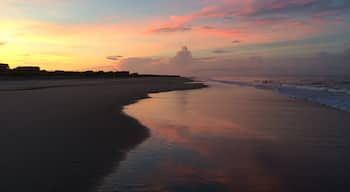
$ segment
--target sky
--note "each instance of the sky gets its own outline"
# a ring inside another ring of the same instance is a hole
[[[304,74],[308,75],[319,74],[350,74],[350,0],[345,0],[0,0],[0,63],[8,63],[12,68],[25,65],[35,65],[47,70],[105,70],[127,70],[143,73],[162,73],[196,75],[271,74]]]

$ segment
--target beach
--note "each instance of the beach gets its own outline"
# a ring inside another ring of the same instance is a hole
[[[145,78],[78,80],[38,80],[16,81],[0,81],[0,149],[1,153],[0,164],[0,191],[34,191],[38,192],[59,191],[94,191],[95,186],[124,159],[127,152],[142,142],[150,136],[149,130],[134,119],[125,115],[122,111],[123,106],[130,104],[142,98],[146,98],[149,93],[200,88],[205,86],[199,83],[188,83],[192,80],[179,77],[150,77]]]
[[[198,83],[182,77],[148,77],[146,78],[63,80],[1,81],[0,88],[0,148],[1,152],[0,165],[0,191],[7,191],[65,192],[88,191],[98,192],[169,191],[215,191],[270,192],[349,191],[348,183],[350,176],[350,142],[350,113],[311,102],[292,98],[267,89],[213,82]]]

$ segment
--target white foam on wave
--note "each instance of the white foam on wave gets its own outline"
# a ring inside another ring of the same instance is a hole
[[[262,89],[271,90],[283,95],[285,95],[292,98],[299,99],[320,104],[342,110],[350,112],[350,89],[341,88],[337,89],[337,88],[323,86],[317,85],[319,86],[305,85],[291,84],[278,82],[266,81],[256,81],[252,82],[235,80],[213,80],[211,81],[227,84],[232,84],[242,86],[247,86],[254,87],[258,89]]]

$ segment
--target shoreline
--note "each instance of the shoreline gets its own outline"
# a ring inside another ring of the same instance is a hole
[[[304,87],[291,84],[286,84],[275,86],[267,84],[255,84],[250,82],[238,81],[229,81],[211,80],[212,82],[227,85],[232,85],[244,87],[251,87],[260,90],[265,90],[270,91],[282,96],[299,101],[303,101],[309,103],[310,103],[337,110],[345,112],[350,112],[350,108],[349,103],[345,102],[350,98],[348,93],[343,94],[339,91],[335,91],[323,90],[327,88],[321,87]]]
[[[24,82],[13,85],[6,85],[2,82],[0,86],[0,102],[1,106],[0,113],[1,130],[0,148],[2,152],[0,180],[2,178],[1,191],[23,191],[28,189],[38,191],[93,191],[103,177],[115,168],[125,157],[126,153],[149,137],[149,130],[133,118],[123,113],[123,107],[148,97],[148,94],[171,91],[197,89],[207,87],[201,83],[189,83],[194,81],[188,78],[176,77],[148,77],[144,78],[107,80],[91,80],[95,85],[86,84],[86,80],[73,80],[81,86],[67,86],[47,85],[48,81],[41,81],[34,85],[30,82]],[[11,89],[4,90],[4,86]],[[70,85],[67,81],[65,85]]]
[[[189,93],[185,91],[162,93],[151,95],[152,99],[146,99],[128,107],[125,111],[151,130],[152,136],[141,145],[132,151],[125,162],[100,186],[101,191],[138,191],[140,185],[146,192],[152,189],[177,190],[180,185],[182,189],[195,189],[199,192],[202,187],[215,185],[220,189],[249,189],[253,186],[258,191],[313,191],[328,191],[332,189],[343,189],[339,186],[339,182],[344,183],[349,178],[344,169],[348,164],[349,157],[347,151],[349,130],[347,126],[349,121],[348,113],[315,104],[288,98],[267,90],[260,90],[250,87],[226,86],[214,85],[208,89],[194,90]],[[198,182],[197,177],[203,177],[208,180]],[[329,181],[320,186],[316,184],[325,180]],[[146,177],[150,173],[154,173],[152,178]],[[240,153],[227,158],[227,154],[233,154]],[[181,181],[173,179],[180,177]],[[233,178],[242,178],[237,181]],[[216,101],[212,102],[213,97]]]

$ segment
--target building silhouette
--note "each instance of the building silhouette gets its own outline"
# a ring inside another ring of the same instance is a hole
[[[8,72],[10,69],[8,64],[4,64],[0,63],[0,72]]]
[[[15,68],[14,71],[19,72],[39,73],[40,71],[40,67],[34,66],[22,66]]]

